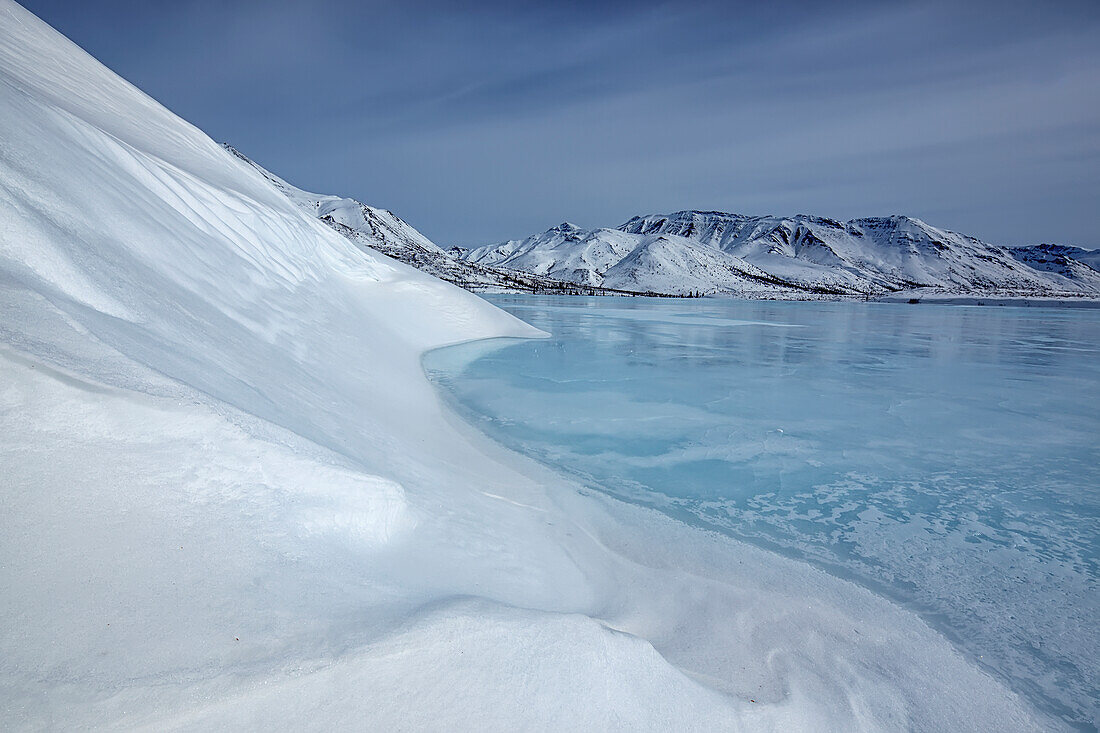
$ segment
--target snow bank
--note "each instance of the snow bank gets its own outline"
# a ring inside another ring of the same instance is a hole
[[[252,727],[538,728],[974,729],[1038,727],[1029,709],[912,616],[864,591],[802,566],[583,491],[477,435],[441,406],[420,370],[419,357],[428,348],[493,336],[530,337],[538,332],[477,298],[352,244],[301,211],[262,177],[8,0],[0,0],[0,427],[3,431],[0,528],[0,719],[5,729],[81,726],[171,728]]]

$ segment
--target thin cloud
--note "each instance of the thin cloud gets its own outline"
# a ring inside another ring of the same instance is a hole
[[[1058,241],[1100,247],[1091,223],[1100,188],[1096,164],[1100,142],[1100,7],[1095,3],[911,3],[479,3],[459,9],[445,3],[280,2],[219,4],[211,2],[78,4],[41,0],[27,5],[176,111],[301,186],[353,196],[394,210],[441,243],[480,243],[529,234],[566,218],[588,226],[613,225],[635,213],[697,207],[768,213],[811,212],[839,217],[907,212],[953,229],[1003,243]]]

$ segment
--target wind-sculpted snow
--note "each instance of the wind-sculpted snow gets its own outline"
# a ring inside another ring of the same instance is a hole
[[[528,272],[544,273],[575,282],[673,294],[720,292],[763,297],[815,294],[820,296],[873,295],[917,288],[929,288],[948,293],[999,292],[1040,295],[1062,294],[1100,296],[1100,283],[1084,249],[1062,248],[1061,255],[1074,263],[1053,275],[1049,267],[1036,266],[1036,260],[973,238],[940,229],[910,217],[863,218],[844,223],[818,216],[756,217],[718,212],[682,211],[671,215],[636,216],[617,228],[587,231],[566,224],[525,239],[460,251],[470,261]]]
[[[468,293],[356,244],[296,205],[271,181],[118,77],[10,0],[0,0],[0,426],[0,728],[401,728],[556,729],[1039,729],[1041,722],[1026,704],[971,664],[916,617],[860,588],[800,565],[589,492],[490,442],[446,410],[422,373],[420,357],[428,348],[489,337],[533,337],[541,333]],[[354,211],[328,200],[328,212],[359,224]]]

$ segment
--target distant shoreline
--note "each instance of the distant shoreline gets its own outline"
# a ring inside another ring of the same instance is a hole
[[[892,303],[950,305],[981,306],[1040,307],[1075,308],[1100,308],[1100,298],[1084,296],[1080,297],[1066,296],[1059,297],[996,295],[986,296],[975,294],[961,294],[933,293],[925,294],[909,292],[910,293],[896,293],[873,298],[875,302]]]
[[[662,298],[687,300],[701,298],[726,298],[730,299],[811,302],[861,301],[876,303],[976,306],[993,306],[1063,308],[1100,308],[1100,297],[1089,295],[1058,295],[1044,296],[1001,294],[959,294],[936,292],[905,291],[870,295],[842,294],[822,294],[795,291],[787,292],[721,292],[702,294],[676,294],[628,291],[578,285],[556,291],[536,292],[517,288],[487,287],[466,288],[477,294],[552,295],[591,297]]]

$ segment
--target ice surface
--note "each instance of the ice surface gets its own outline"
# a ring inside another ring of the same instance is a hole
[[[548,729],[1039,729],[1044,721],[1023,700],[969,662],[915,616],[858,587],[802,565],[583,490],[529,460],[503,450],[445,409],[420,369],[424,350],[483,337],[536,337],[539,332],[472,295],[357,247],[298,208],[258,173],[106,69],[14,3],[0,0],[0,538],[0,729],[467,727],[483,730]]]
[[[1066,719],[1086,726],[1097,720],[1100,596],[1100,315],[1097,311],[844,303],[832,304],[492,297],[493,301],[554,334],[552,341],[518,343],[437,375],[491,434],[598,487],[800,558],[879,590],[920,611],[986,666]]]

